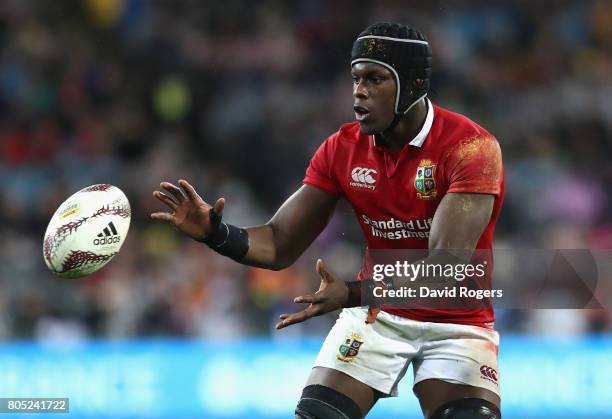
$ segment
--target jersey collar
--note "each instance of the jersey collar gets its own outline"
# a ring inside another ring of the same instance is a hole
[[[426,139],[428,135],[431,130],[433,124],[434,116],[434,108],[432,104],[428,98],[425,98],[428,108],[428,109],[425,121],[421,129],[414,139],[410,141],[409,145],[415,146],[421,148]],[[371,136],[373,143],[373,145],[376,146],[375,136],[373,135]]]
[[[416,136],[409,144],[417,147],[421,147],[425,141],[431,129],[433,124],[434,114],[434,109],[432,104],[428,98],[426,98],[426,102],[428,107],[428,109],[425,121],[420,131]]]

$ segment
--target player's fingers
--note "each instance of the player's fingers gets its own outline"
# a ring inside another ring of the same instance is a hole
[[[305,295],[294,298],[293,302],[296,303],[314,303],[316,298],[315,295],[309,294],[311,295]]]
[[[324,263],[322,259],[318,259],[316,265],[316,270],[317,272],[320,276],[323,282],[328,283],[330,283],[334,281],[333,277],[328,273],[325,269]]]
[[[169,207],[173,210],[177,210],[176,209],[178,205],[172,198],[165,194],[159,191],[154,191],[153,194],[156,198]]]
[[[178,181],[179,184],[185,192],[188,198],[192,200],[192,201],[203,200],[194,188],[190,183],[183,179],[182,179]]]
[[[225,205],[225,199],[223,198],[219,198],[215,203],[213,206],[213,211],[218,215],[222,215],[223,210]]]
[[[172,214],[165,212],[156,212],[151,214],[151,218],[157,220],[165,221],[169,222],[174,223],[174,217]]]
[[[186,198],[181,189],[172,184],[168,182],[162,182],[161,181],[160,186],[161,187],[171,194],[177,201],[179,203],[183,202]]]
[[[318,312],[310,307],[306,309],[299,312],[287,315],[282,315],[280,320],[283,320],[276,325],[276,329],[279,330],[290,325],[302,322],[316,315]]]

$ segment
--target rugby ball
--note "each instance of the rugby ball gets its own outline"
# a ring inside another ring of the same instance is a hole
[[[82,189],[71,196],[62,203],[52,216],[46,231],[43,242],[43,254],[47,267],[58,276],[68,278],[75,278],[88,275],[98,270],[108,263],[119,251],[128,233],[131,215],[130,205],[124,193],[118,187],[108,184],[95,184]]]

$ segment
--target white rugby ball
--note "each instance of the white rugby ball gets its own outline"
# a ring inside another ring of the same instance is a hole
[[[131,215],[130,205],[124,193],[118,187],[108,184],[96,184],[82,189],[71,196],[61,204],[52,217],[45,233],[43,244],[43,254],[45,262],[51,271],[59,276],[67,278],[76,278],[91,274],[106,265],[119,251],[128,233]]]

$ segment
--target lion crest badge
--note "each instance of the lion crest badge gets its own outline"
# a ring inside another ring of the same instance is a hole
[[[429,200],[433,199],[437,196],[436,183],[434,175],[435,165],[430,159],[423,159],[418,165],[414,182],[414,186],[417,192],[417,197],[424,200]]]
[[[362,346],[364,342],[360,335],[353,333],[349,336],[347,336],[343,343],[339,347],[337,359],[344,362],[351,362],[358,355],[359,351]]]

